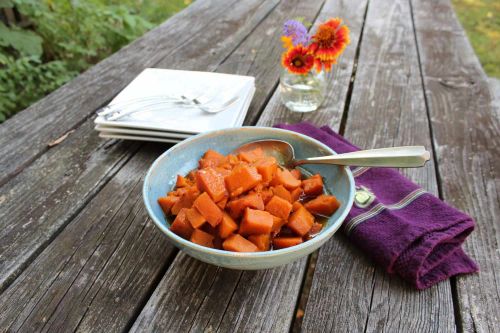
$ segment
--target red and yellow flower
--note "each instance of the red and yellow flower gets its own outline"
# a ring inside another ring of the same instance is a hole
[[[288,49],[282,56],[282,65],[287,68],[289,72],[296,74],[307,74],[311,70],[314,65],[315,59],[313,55],[309,51],[309,49],[301,45],[297,45]]]
[[[350,42],[349,35],[349,30],[347,26],[342,24],[342,20],[338,18],[333,18],[320,25],[315,33],[312,37],[312,41],[309,47],[310,52],[323,63],[328,70],[336,61],[336,60]]]

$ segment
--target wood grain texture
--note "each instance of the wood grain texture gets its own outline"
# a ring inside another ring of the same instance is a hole
[[[149,292],[164,271],[164,265],[174,249],[147,217],[142,200],[142,176],[144,171],[162,149],[159,145],[155,149],[141,150],[137,157],[125,165],[81,212],[13,283],[0,297],[0,331],[72,331],[79,328],[83,331],[95,330],[116,331],[122,330],[144,301]],[[89,316],[97,312],[99,316]]]
[[[1,187],[0,210],[0,293],[55,236],[73,217],[105,184],[109,179],[137,150],[138,144],[129,143],[113,140],[101,140],[93,129],[93,117],[89,117],[63,141],[58,145],[49,150],[22,172]],[[218,36],[213,40],[214,44],[201,43],[198,52],[210,54],[204,57],[194,53],[186,54],[195,60],[186,62],[180,57],[161,61],[155,66],[160,67],[181,68],[187,70],[204,69],[215,69],[240,43],[243,37],[242,33],[252,31],[247,24],[257,25],[259,19],[273,8],[268,5],[261,7],[250,7],[235,6],[232,20],[245,19],[238,24],[231,20],[207,27],[204,32]],[[11,145],[25,145],[21,137]],[[190,48],[181,46],[179,50],[190,51]],[[222,32],[226,33],[225,38],[219,37]],[[225,20],[230,14],[221,17]],[[249,12],[241,12],[245,8]]]
[[[202,263],[184,254],[180,253],[145,307],[132,328],[131,332],[288,332],[298,291],[306,260],[298,261],[280,268],[256,271],[244,271],[230,270]]]
[[[443,199],[472,216],[477,222],[477,228],[465,243],[465,249],[480,266],[479,274],[457,277],[456,282],[457,307],[459,328],[466,332],[491,332],[498,331],[500,320],[500,225],[498,221],[500,214],[500,127],[499,114],[492,109],[488,81],[470,44],[454,13],[449,0],[436,1],[412,1],[417,39],[428,107],[430,115],[441,183]]]
[[[372,0],[369,4],[360,49],[355,79],[345,129],[344,136],[360,147],[369,148],[406,145],[424,145],[431,150],[431,141],[414,36],[409,2],[405,0],[393,1]],[[344,236],[339,235],[320,249],[303,324],[304,331],[407,332],[454,331],[453,308],[450,284],[446,282],[422,292],[416,291],[397,277],[390,276],[367,259],[366,255],[353,248]],[[431,193],[438,194],[433,162],[420,169],[407,169],[404,173]]]
[[[16,177],[2,187],[0,210],[0,291],[18,275],[29,263],[75,215],[106,183],[139,147],[138,143],[111,141],[104,141],[94,134],[92,121],[88,121],[75,133],[69,137],[56,148],[50,150]]]
[[[291,323],[306,263],[306,258],[283,267],[256,272],[232,271],[211,266],[190,258],[181,253],[176,259],[133,326],[133,331],[160,331],[179,332],[188,331],[257,332],[288,332]],[[217,70],[238,74],[247,74],[255,76],[258,91],[252,103],[253,117],[260,113],[259,108],[265,105],[267,96],[271,95],[279,75],[276,69],[279,59],[280,51],[279,33],[281,25],[286,19],[301,15],[312,21],[321,7],[322,1],[287,1],[279,4],[276,8]],[[266,108],[263,113],[273,113],[273,109]],[[183,295],[183,300],[179,303],[179,295]],[[189,281],[185,281],[184,276],[190,276]]]
[[[190,68],[185,66],[191,66],[195,69],[209,70],[215,67],[234,50],[235,45],[242,41],[252,30],[272,9],[279,0],[219,1],[201,0],[196,2],[161,25],[88,70],[84,73],[41,100],[0,125],[0,186],[13,175],[19,172],[48,149],[48,143],[60,137],[69,130],[77,127],[98,108],[108,102],[145,68],[154,67],[159,61],[164,68]]]

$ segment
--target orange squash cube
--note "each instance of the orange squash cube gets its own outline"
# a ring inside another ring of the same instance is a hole
[[[274,186],[277,185],[282,185],[288,190],[292,190],[300,186],[301,185],[301,181],[295,178],[291,172],[289,170],[285,169],[278,168],[278,169],[275,176],[271,182],[270,185]]]
[[[219,225],[219,234],[220,238],[224,239],[229,237],[232,234],[238,229],[238,224],[234,221],[230,215],[224,212],[223,215],[222,221]]]
[[[209,167],[216,167],[226,162],[226,157],[223,155],[211,149],[208,149],[203,156],[199,161],[199,165],[200,169],[206,168]]]
[[[265,210],[271,214],[284,220],[287,220],[289,216],[292,209],[292,204],[288,201],[275,195],[268,203],[265,207]]]
[[[274,187],[272,187],[273,194],[286,200],[291,203],[292,202],[292,198],[291,193],[281,184]]]
[[[299,244],[303,242],[303,239],[300,237],[278,237],[273,239],[273,247],[276,249],[280,249],[294,246]]]
[[[238,154],[238,158],[242,161],[249,162],[247,163],[252,163],[258,160],[259,159],[264,157],[264,153],[262,149],[263,148],[258,147],[257,148],[250,150],[241,152]]]
[[[158,198],[158,202],[159,204],[166,215],[167,215],[170,213],[171,209],[177,201],[179,201],[180,198],[176,196],[170,195],[167,196]]]
[[[229,176],[225,177],[225,184],[229,192],[232,197],[239,195],[253,188],[262,181],[262,176],[258,173],[256,168],[252,166],[241,165],[234,168]]]
[[[194,201],[193,205],[207,221],[212,227],[216,227],[220,223],[222,219],[222,212],[218,206],[217,206],[206,192],[204,192]]]
[[[304,207],[309,211],[314,214],[326,216],[331,216],[340,206],[340,204],[336,197],[332,195],[323,195],[323,194],[310,201],[304,204]]]
[[[292,213],[288,221],[287,226],[295,233],[300,236],[304,236],[311,228],[314,222],[314,217],[305,207],[301,207]]]
[[[265,157],[256,161],[254,165],[257,169],[258,173],[262,176],[262,182],[267,183],[271,182],[275,175],[277,171],[278,167],[276,159],[273,157]]]
[[[214,236],[199,229],[195,229],[192,234],[190,238],[190,241],[199,245],[212,248],[214,247],[213,240],[214,240]]]
[[[247,195],[237,199],[231,201],[227,204],[230,214],[234,219],[239,218],[246,208],[248,207],[259,210],[264,210],[264,203],[260,195],[256,193],[251,193]]]
[[[226,239],[223,243],[222,245],[223,249],[227,251],[240,252],[256,252],[259,250],[258,248],[255,244],[238,234],[234,234]]]
[[[260,251],[268,251],[270,247],[270,241],[271,239],[270,234],[262,234],[258,235],[249,235],[248,240],[255,244]]]
[[[197,209],[195,208],[191,208],[186,210],[186,216],[189,222],[191,223],[192,227],[196,229],[202,226],[206,221],[205,217],[199,213]]]
[[[207,169],[198,170],[196,173],[196,182],[199,189],[208,193],[213,201],[217,202],[221,200],[228,195],[227,193],[223,176],[212,168],[205,168]]]
[[[265,211],[250,209],[252,208],[246,208],[240,227],[239,233],[243,235],[262,234],[266,234],[271,232],[273,225],[273,218],[271,214]]]
[[[186,214],[186,208],[184,208],[179,211],[179,213],[170,227],[170,230],[181,237],[186,239],[190,239],[191,235],[192,234],[194,230],[191,225],[187,219]]]
[[[323,193],[323,182],[322,178],[319,174],[315,174],[315,175],[309,178],[302,181],[302,187],[304,191],[305,194],[309,196],[314,196],[319,195]]]

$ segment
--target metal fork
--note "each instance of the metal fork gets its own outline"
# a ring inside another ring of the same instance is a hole
[[[149,108],[157,106],[174,105],[178,107],[186,107],[190,108],[194,107],[208,113],[217,113],[225,110],[235,103],[239,98],[239,96],[235,96],[231,98],[227,99],[222,102],[213,102],[216,96],[212,96],[207,99],[204,94],[196,97],[190,97],[183,95],[176,97],[163,95],[153,96],[133,99],[111,104],[97,114],[105,117],[105,119],[110,121],[119,119],[123,117],[143,110],[147,107]]]

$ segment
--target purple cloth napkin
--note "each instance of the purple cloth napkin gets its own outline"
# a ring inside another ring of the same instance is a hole
[[[392,168],[352,168],[357,190],[355,202],[343,225],[343,229],[350,240],[381,265],[390,273],[396,273],[419,289],[424,289],[457,274],[477,272],[479,267],[462,251],[461,244],[474,228],[474,221],[467,215],[448,205],[439,199],[425,191]],[[280,124],[275,126],[304,134],[320,141],[339,153],[360,150],[327,126],[318,128],[308,123],[301,123],[293,125]]]

